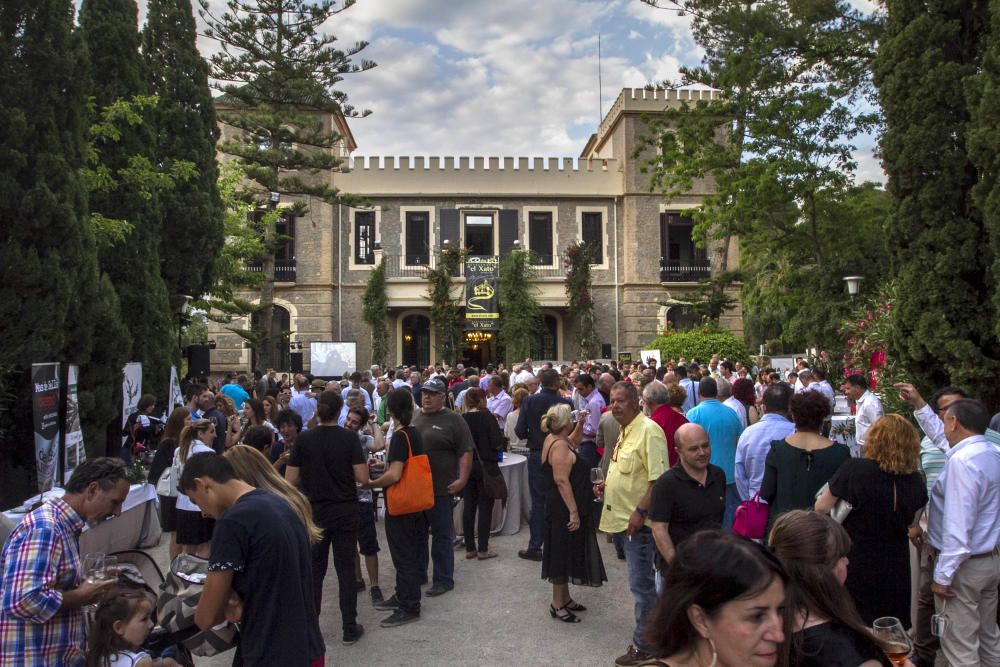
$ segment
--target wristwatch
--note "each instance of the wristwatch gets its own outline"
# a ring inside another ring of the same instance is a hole
[[[640,508],[641,507],[636,507],[634,511],[639,514],[641,518],[646,519],[648,515],[648,510]]]

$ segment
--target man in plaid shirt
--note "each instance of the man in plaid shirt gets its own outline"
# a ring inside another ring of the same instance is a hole
[[[26,667],[83,667],[86,653],[86,630],[82,607],[97,601],[105,590],[115,583],[114,578],[92,584],[84,583],[80,570],[79,535],[87,522],[94,522],[118,515],[129,490],[124,462],[115,458],[98,458],[84,462],[72,474],[62,498],[52,498],[26,516],[10,535],[0,560],[0,665],[22,665]]]

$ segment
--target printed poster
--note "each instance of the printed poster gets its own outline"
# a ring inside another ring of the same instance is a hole
[[[171,369],[169,390],[166,410],[163,421],[165,421],[171,411],[178,406],[183,406],[184,402],[179,382],[177,368],[173,365]]]
[[[35,454],[39,492],[44,493],[52,489],[58,474],[60,430],[59,409],[60,384],[59,377],[59,363],[32,364],[31,374],[33,391],[33,411]]]
[[[64,423],[65,441],[63,469],[63,483],[67,482],[76,467],[86,459],[86,454],[81,422],[78,398],[78,380],[79,366],[72,364],[67,367],[67,385]]]
[[[130,415],[137,411],[137,405],[141,395],[142,379],[142,364],[138,362],[127,363],[123,370],[123,395],[122,420],[121,425],[123,434],[125,431],[125,426]],[[127,436],[123,435],[121,444],[124,446]]]
[[[494,331],[499,329],[499,301],[497,291],[500,261],[499,257],[470,257],[466,259],[465,266],[466,288],[466,330],[485,331]]]
[[[648,366],[650,365],[649,362],[650,359],[654,359],[656,367],[659,367],[661,365],[660,356],[660,350],[656,349],[651,350],[644,350],[640,351],[640,360]]]

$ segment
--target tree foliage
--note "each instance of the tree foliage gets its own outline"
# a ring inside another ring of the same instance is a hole
[[[456,363],[461,341],[460,338],[463,327],[464,317],[452,278],[459,275],[459,270],[464,259],[464,250],[445,248],[438,254],[436,265],[427,272],[431,325],[435,334],[435,347],[439,361],[451,364]]]
[[[750,362],[751,356],[745,343],[730,332],[721,331],[712,327],[704,327],[685,332],[677,332],[655,338],[647,345],[645,349],[658,349],[661,353],[661,360],[678,359],[684,358],[688,360],[695,358],[704,362],[711,358],[714,353],[733,361],[741,361],[746,364]]]
[[[876,114],[857,110],[870,92],[870,63],[880,26],[878,18],[864,15],[844,0],[750,3],[743,0],[668,0],[668,4],[692,15],[695,40],[705,53],[701,67],[682,68],[682,81],[664,84],[707,86],[719,91],[717,99],[686,103],[648,118],[648,131],[640,141],[636,156],[645,160],[651,189],[661,191],[669,202],[709,178],[714,189],[693,212],[696,240],[716,247],[720,272],[739,269],[743,278],[744,311],[749,320],[768,320],[769,337],[800,345],[811,339],[793,327],[786,333],[787,317],[772,317],[770,303],[790,298],[817,307],[839,302],[846,309],[846,296],[833,280],[841,250],[838,240],[825,233],[835,217],[844,217],[830,203],[841,201],[849,192],[856,136],[875,127]],[[739,267],[728,267],[729,243],[738,236],[744,263]],[[819,335],[832,336],[835,317]]]
[[[207,83],[208,65],[197,49],[195,23],[190,0],[148,0],[147,20],[142,36],[143,54],[149,75],[150,91],[159,101],[152,113],[157,161],[168,172],[178,164],[191,165],[188,177],[161,191],[159,199],[162,215],[159,249],[162,276],[173,305],[178,305],[180,295],[200,296],[211,288],[214,281],[213,268],[223,242],[223,210],[217,184],[219,175],[216,159],[216,144],[219,134],[214,104]]]
[[[506,359],[509,366],[530,357],[532,348],[537,341],[539,332],[543,325],[541,312],[537,297],[538,290],[534,286],[536,273],[530,252],[522,250],[514,250],[501,260],[498,286],[500,315],[499,343],[503,345]]]
[[[593,359],[598,356],[600,345],[596,330],[592,285],[591,265],[593,258],[593,249],[587,244],[582,242],[567,247],[564,262],[566,273],[566,289],[568,310],[575,323],[575,338],[581,358]]]
[[[369,327],[371,336],[371,363],[384,367],[389,353],[389,333],[388,318],[389,306],[386,288],[386,266],[384,256],[377,266],[370,272],[365,291],[362,298],[363,308],[363,319]]]
[[[286,213],[298,217],[307,213],[310,199],[353,205],[360,203],[357,199],[334,188],[326,174],[343,169],[342,150],[343,137],[336,131],[335,116],[364,116],[347,104],[347,94],[337,88],[345,75],[374,67],[372,61],[352,61],[367,45],[361,42],[344,49],[337,48],[335,37],[320,32],[320,28],[340,12],[330,0],[228,0],[225,12],[217,16],[210,11],[208,0],[201,0],[201,15],[208,25],[205,35],[220,42],[222,49],[211,56],[211,75],[223,94],[221,120],[236,130],[235,135],[223,141],[219,150],[241,160],[248,180],[239,190],[239,196],[261,210],[273,208],[269,192],[286,196],[291,205]],[[274,365],[270,335],[272,318],[275,250],[282,244],[276,236],[273,218],[264,220],[261,238],[265,248],[258,314],[259,364],[265,367]]]
[[[889,0],[886,30],[874,71],[886,125],[880,144],[893,204],[887,227],[890,267],[898,288],[898,327],[888,342],[888,352],[913,374],[919,385],[926,389],[957,383],[994,403],[999,395],[994,377],[1000,366],[1000,350],[996,328],[996,277],[991,273],[997,236],[986,223],[980,205],[993,203],[991,167],[997,156],[991,151],[979,153],[980,169],[974,159],[977,143],[995,140],[996,127],[977,124],[992,123],[997,109],[969,108],[968,87],[987,95],[995,72],[995,61],[988,59],[993,71],[981,71],[985,47],[993,56],[998,35],[990,33],[986,2],[971,0],[930,4],[913,0]]]

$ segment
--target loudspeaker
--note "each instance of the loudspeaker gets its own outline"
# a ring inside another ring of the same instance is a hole
[[[210,351],[208,345],[190,345],[187,350],[188,352],[188,365],[189,373],[194,377],[207,377],[210,373]]]
[[[602,358],[607,359],[612,359],[612,345],[609,343],[601,343],[601,354]]]
[[[293,373],[303,373],[303,353],[299,352],[292,352],[289,356],[290,372]]]

